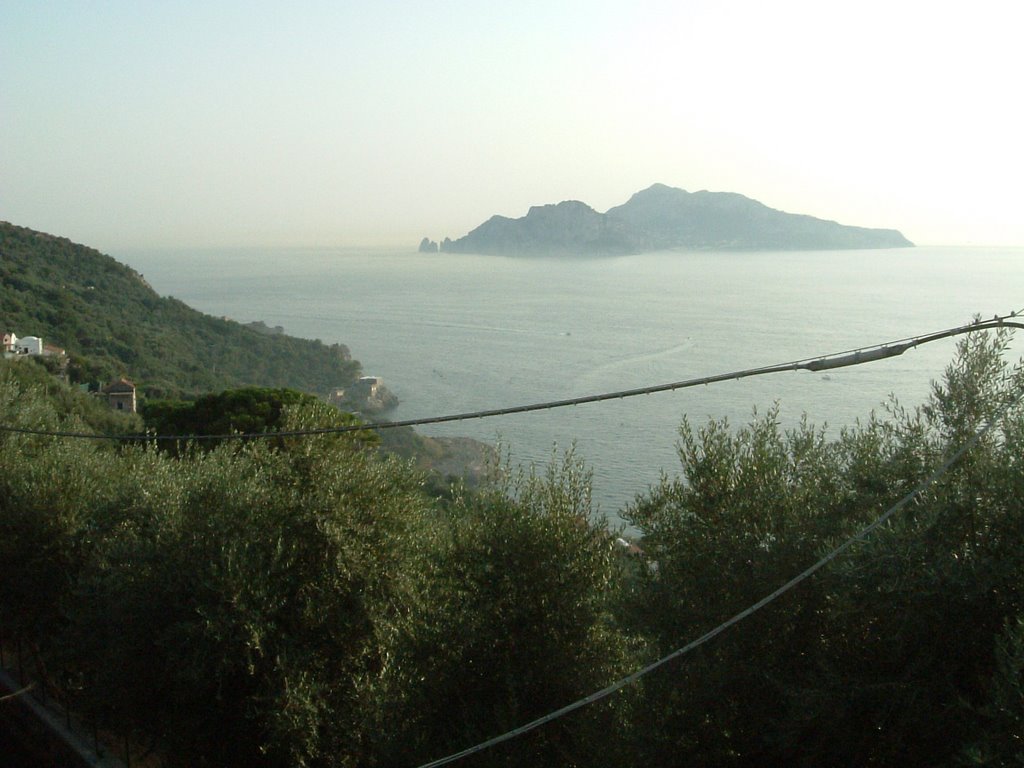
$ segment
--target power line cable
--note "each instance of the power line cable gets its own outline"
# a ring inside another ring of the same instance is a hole
[[[417,768],[438,768],[515,738],[602,699],[636,682],[643,677],[671,661],[694,650],[755,613],[798,585],[835,559],[852,546],[865,538],[932,485],[969,450],[975,446],[1012,407],[1024,400],[1024,390],[1003,406],[995,417],[975,432],[973,436],[912,490],[871,523],[844,541],[803,571],[760,600],[746,608],[686,645],[600,690],[559,709],[523,725],[461,751],[421,765]]]
[[[793,361],[656,385],[523,405],[397,421],[267,432],[232,433],[211,435],[191,434],[166,435],[150,434],[117,435],[24,428],[0,424],[0,432],[64,438],[119,441],[195,441],[297,437],[421,426],[540,411],[664,392],[782,372],[804,370],[815,372],[864,364],[900,355],[908,350],[923,344],[971,332],[1004,328],[1024,328],[1024,323],[1013,321],[1024,309],[988,320],[975,322],[936,332]]]
[[[932,333],[796,361],[641,388],[548,402],[445,416],[375,424],[260,433],[236,433],[220,435],[106,435],[29,429],[0,425],[0,431],[56,437],[125,441],[130,440],[183,440],[261,438],[339,433],[448,422],[535,411],[661,392],[791,370],[820,371],[863,364],[900,355],[909,349],[925,343],[976,331],[997,329],[1003,327],[1024,328],[1024,324],[1010,320],[1023,313],[1024,309],[1009,314]],[[836,547],[812,565],[763,598],[688,644],[600,690],[566,706],[500,735],[448,756],[423,764],[418,768],[438,768],[517,737],[617,692],[671,661],[694,650],[761,609],[798,585],[876,529],[928,488],[989,432],[992,428],[1022,397],[1018,394],[927,478],[874,521]]]

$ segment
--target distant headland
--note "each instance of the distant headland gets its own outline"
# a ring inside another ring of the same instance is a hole
[[[578,200],[531,207],[525,217],[514,219],[496,215],[457,240],[446,238],[439,244],[425,237],[418,248],[422,252],[444,252],[514,255],[552,254],[621,255],[671,249],[713,250],[816,250],[897,248],[914,246],[899,231],[842,225],[834,221],[783,212],[736,193],[700,191],[693,193],[659,183],[636,193],[625,203],[602,214]]]

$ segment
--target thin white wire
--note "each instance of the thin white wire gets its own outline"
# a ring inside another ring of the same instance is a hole
[[[976,445],[1009,410],[1012,406],[1020,402],[1024,393],[1020,393],[1014,400],[1007,403],[994,418],[977,431],[972,437],[917,486],[871,523],[847,539],[803,571],[763,598],[684,646],[600,690],[557,710],[507,732],[456,753],[418,766],[418,768],[438,768],[517,737],[621,690],[667,663],[694,650],[755,613],[808,578],[886,522],[897,512],[926,490],[969,450]]]

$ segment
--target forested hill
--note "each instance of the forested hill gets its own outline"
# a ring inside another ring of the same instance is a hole
[[[579,200],[531,207],[526,216],[516,219],[494,216],[455,242],[446,238],[440,250],[489,254],[628,254],[670,249],[753,250],[823,250],[908,247],[913,244],[896,230],[846,226],[833,221],[782,212],[739,194],[702,191],[692,193],[658,183],[633,195],[629,201],[602,214]]]
[[[264,335],[241,324],[203,314],[172,298],[161,298],[137,272],[96,250],[64,239],[0,221],[0,331],[42,337],[45,343],[64,348],[71,358],[70,370],[73,380],[105,382],[113,377],[128,376],[149,396],[169,396],[214,391],[245,385],[294,388],[321,395],[332,387],[345,386],[358,377],[359,363],[350,359],[347,347],[281,335]]]

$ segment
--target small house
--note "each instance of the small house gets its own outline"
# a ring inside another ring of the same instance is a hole
[[[135,413],[137,409],[136,390],[135,385],[130,381],[124,378],[112,382],[102,389],[102,393],[106,396],[108,404],[112,410]]]
[[[333,389],[327,397],[329,402],[344,410],[354,410],[366,413],[376,413],[393,408],[398,405],[398,398],[384,386],[383,380],[375,376],[363,376],[348,387],[343,389],[339,388]]]

